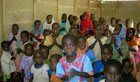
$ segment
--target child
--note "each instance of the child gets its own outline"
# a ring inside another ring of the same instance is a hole
[[[107,28],[106,21],[104,17],[100,17],[98,22],[100,22],[98,23],[104,25],[104,29],[106,30]]]
[[[90,20],[93,22],[95,19],[95,14],[92,13],[90,16]]]
[[[133,61],[134,68],[133,73],[134,76],[136,76],[136,64],[134,58],[134,56],[138,50],[138,48],[139,42],[137,41],[135,36],[136,32],[135,28],[127,28],[126,36],[126,40],[129,48],[128,52],[127,57],[132,59]]]
[[[120,62],[114,59],[111,59],[109,60],[105,63],[104,72],[106,79],[99,81],[102,82],[119,82],[121,73],[121,68],[122,70],[121,63]]]
[[[29,77],[31,69],[31,67],[33,64],[33,59],[32,55],[34,50],[33,45],[30,43],[29,43],[25,45],[25,53],[24,51],[25,54],[22,59],[20,66],[20,68],[22,71],[22,78],[24,78],[24,82],[29,82],[30,77]]]
[[[44,40],[44,45],[46,45],[49,49],[50,56],[53,54],[58,54],[62,55],[62,44],[61,40],[62,42],[62,37],[64,36],[60,35],[59,34],[60,25],[58,23],[54,23],[52,26],[52,35],[47,36],[45,42]]]
[[[125,58],[128,50],[128,46],[127,46],[125,38],[126,34],[126,30],[125,29],[122,25],[123,24],[117,24],[119,25],[115,25],[117,26],[115,27],[113,35],[108,38],[106,42],[107,44],[111,44],[113,48],[113,54],[114,54],[112,58],[115,59],[119,60],[121,63],[122,59],[124,59]]]
[[[67,14],[63,13],[65,14],[62,14],[60,26],[60,29],[64,29],[64,31],[61,31],[60,33],[62,36],[65,32],[65,34],[68,33],[70,26],[68,21],[67,20]]]
[[[81,32],[82,34],[86,34],[90,32],[93,34],[95,34],[95,31],[94,30],[92,21],[90,19],[89,13],[88,12],[84,12],[83,15],[81,22],[82,29]]]
[[[3,75],[3,80],[6,81],[8,81],[6,80],[12,78],[10,77],[11,73],[16,71],[16,69],[14,63],[15,57],[13,54],[11,57],[10,49],[10,45],[8,41],[2,41],[1,46],[3,50],[3,53],[1,59],[2,70],[4,77]]]
[[[78,37],[78,29],[75,27],[71,27],[69,31],[69,33],[75,36],[76,37]]]
[[[50,81],[55,82],[62,82],[62,80],[60,80],[57,78],[55,72],[56,74],[56,65],[57,65],[59,61],[62,56],[57,54],[55,54],[50,57],[51,67],[53,71]]]
[[[37,20],[33,23],[33,27],[32,25],[33,29],[31,35],[32,37],[34,48],[37,49],[39,48],[39,46],[43,40],[42,41],[43,37],[43,26],[40,20]]]
[[[69,15],[68,19],[70,27],[72,26],[73,22],[73,15]]]
[[[33,54],[33,58],[35,62],[36,63],[32,65],[31,69],[30,78],[30,82],[49,82],[48,72],[49,68],[49,66],[48,65],[43,63],[43,56],[41,52],[39,51],[41,50],[35,50]]]
[[[138,42],[139,40],[138,51],[136,52],[135,59],[136,64],[140,63],[140,23],[138,23],[137,26],[137,32],[136,37]]]
[[[93,71],[91,63],[89,59],[86,55],[81,54],[77,54],[76,52],[76,48],[77,44],[76,37],[72,36],[74,35],[68,34],[64,36],[62,40],[62,42],[63,48],[65,52],[67,55],[65,57],[61,58],[57,65],[56,70],[56,76],[60,79],[66,82],[68,81],[71,82],[79,82],[77,81],[83,82],[81,81],[85,82],[84,81],[86,82],[86,77],[90,77],[90,75],[93,75]]]
[[[43,45],[43,46],[40,47],[40,50],[43,56],[43,63],[50,65],[49,66],[50,68],[51,65],[49,59],[48,60],[49,55],[49,51],[48,47]]]
[[[129,18],[127,19],[126,20],[126,27],[129,28],[133,28],[133,20]]]
[[[114,17],[112,17],[110,23],[112,25],[109,25],[109,29],[111,32],[112,33],[113,33],[115,28],[116,22],[116,18]]]
[[[109,44],[105,44],[102,46],[101,53],[101,60],[99,60],[95,63],[94,68],[94,73],[96,73],[92,76],[95,77],[95,82],[99,82],[100,80],[105,79],[104,72],[103,74],[104,69],[104,65],[107,61],[108,60],[112,58],[113,54],[113,49],[111,45]]]
[[[95,28],[96,36],[94,37],[95,36],[91,36],[91,37],[87,39],[88,43],[89,49],[92,49],[95,54],[96,60],[101,60],[101,48],[103,44],[105,44],[106,39],[107,41],[107,37],[103,36],[102,36],[104,32],[104,28],[103,25],[97,25]]]
[[[13,24],[12,27],[12,28],[9,35],[7,40],[10,41],[10,45],[11,43],[10,48],[10,52],[14,52],[16,48],[20,47],[19,46],[20,40],[20,29],[18,25],[17,24]]]
[[[135,77],[134,78],[132,74],[131,74],[133,70],[133,61],[129,58],[125,58],[124,60],[123,58],[122,65],[122,74],[120,80],[120,82],[137,82],[137,81]]]
[[[48,29],[48,30],[52,30],[52,24],[55,22],[53,16],[52,15],[48,15],[46,18],[45,23],[43,25],[43,30]]]
[[[87,38],[83,36],[79,36],[78,39],[77,43],[78,43],[77,53],[79,54],[83,54],[88,56],[92,64],[95,64],[96,60],[95,55],[94,57],[94,52],[90,49],[88,49],[88,43],[86,39]]]

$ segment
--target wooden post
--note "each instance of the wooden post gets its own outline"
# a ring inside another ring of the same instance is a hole
[[[5,0],[2,0],[2,39],[5,40],[5,35],[6,37],[5,32],[5,28],[6,30],[5,25]]]
[[[77,0],[74,0],[74,4],[73,9],[74,7],[74,13],[73,13],[76,17],[77,13]]]
[[[57,0],[57,22],[59,22],[59,18],[60,8],[60,0]]]
[[[100,11],[100,18],[102,14],[102,7],[101,6],[102,2],[101,4],[102,1],[101,0],[99,1]]]
[[[33,19],[35,22],[36,18],[36,0],[33,0]]]
[[[90,14],[90,0],[88,0],[88,11]]]

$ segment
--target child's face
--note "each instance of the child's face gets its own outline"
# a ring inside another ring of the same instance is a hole
[[[73,22],[73,17],[72,14],[69,18],[69,22]]]
[[[104,63],[108,60],[111,59],[112,55],[111,50],[110,52],[108,48],[103,48],[101,52],[101,58],[103,63]]]
[[[29,40],[29,36],[28,36],[24,33],[22,33],[21,36],[21,40],[23,43]]]
[[[44,37],[45,37],[50,34],[52,33],[49,31],[44,31]]]
[[[123,66],[123,73],[128,74],[130,74],[133,70],[133,65],[128,62],[125,62]]]
[[[131,38],[133,35],[134,34],[132,29],[130,29],[129,31],[128,29],[127,36],[129,38]]]
[[[52,22],[52,16],[48,16],[47,18],[47,22],[50,23]]]
[[[56,59],[55,58],[51,58],[50,62],[51,60],[50,64],[51,62],[51,66],[52,70],[56,70],[57,63],[58,63]]]
[[[107,68],[105,72],[105,75],[107,82],[119,82],[120,77],[120,73],[118,69],[116,68],[118,67],[112,66],[111,66]]]
[[[116,23],[116,19],[112,19],[111,24],[111,25],[115,25]]]
[[[96,35],[98,36],[102,36],[102,34],[104,31],[103,27],[101,26],[97,26],[95,29]]]
[[[71,29],[70,33],[75,36],[77,36],[78,33],[76,29]]]
[[[85,39],[81,38],[79,38],[78,43],[78,47],[83,50],[84,50],[86,46],[86,42]]]
[[[93,20],[94,20],[95,17],[94,14],[91,14],[90,19]]]
[[[86,20],[87,18],[87,16],[85,12],[83,15],[83,19]]]
[[[122,28],[117,25],[114,30],[114,33],[117,35],[119,35],[121,30],[121,29]]]
[[[41,54],[39,53],[35,54],[35,55],[34,59],[37,65],[41,65],[43,62],[43,58]]]
[[[13,26],[12,31],[13,35],[17,35],[19,28],[17,26]]]
[[[53,25],[52,30],[53,34],[58,34],[60,29],[59,26],[60,25]]]
[[[67,16],[66,15],[62,15],[62,22],[65,22],[67,18]]]
[[[10,49],[8,44],[3,44],[3,50],[5,51],[9,51]]]
[[[33,52],[33,50],[32,46],[28,46],[25,50],[26,55],[28,56],[32,56]]]
[[[43,57],[43,59],[47,59],[49,54],[48,50],[44,48],[42,49],[41,50]]]
[[[36,22],[35,25],[35,30],[39,29],[40,25],[40,22]]]
[[[73,40],[72,39],[68,39],[64,41],[64,43],[63,48],[65,52],[68,56],[73,56],[71,55],[75,54],[76,48],[76,46]]]

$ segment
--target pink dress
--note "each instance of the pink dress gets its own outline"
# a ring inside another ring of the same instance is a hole
[[[135,56],[135,60],[136,64],[140,63],[140,48],[138,48],[138,51]],[[137,40],[139,43],[140,45],[140,38],[137,39]]]

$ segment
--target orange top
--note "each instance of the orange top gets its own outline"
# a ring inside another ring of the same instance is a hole
[[[54,82],[63,82],[63,81],[57,78],[55,72],[52,72],[52,74],[50,80]]]

